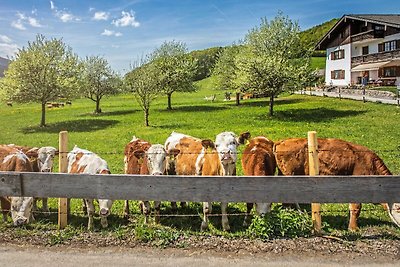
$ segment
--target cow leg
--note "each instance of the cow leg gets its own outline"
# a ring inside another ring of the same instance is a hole
[[[175,202],[171,202],[171,208],[174,213],[177,211],[177,203]]]
[[[142,201],[140,202],[142,209],[142,213],[145,217],[144,224],[147,224],[148,223],[148,219],[150,212],[151,208],[150,206],[150,202],[148,201]]]
[[[187,202],[180,202],[180,207],[183,208],[187,207]]]
[[[88,229],[89,231],[93,230],[93,217],[95,210],[93,199],[85,199],[87,209],[88,219]]]
[[[246,227],[249,225],[249,218],[251,218],[251,211],[254,205],[253,203],[246,203],[247,209],[243,223],[243,226]]]
[[[208,229],[208,216],[212,211],[212,203],[210,202],[203,202],[203,220],[201,226],[201,231],[204,231]]]
[[[130,213],[129,206],[129,200],[125,200],[124,209],[124,217],[127,218],[128,218]]]
[[[46,212],[45,213],[45,215],[49,216],[48,200],[47,198],[42,198],[42,211]]]
[[[158,224],[160,223],[160,210],[161,202],[159,201],[154,201],[155,217],[155,223]]]
[[[100,216],[100,219],[101,225],[103,228],[107,228],[108,227],[108,223],[107,216]]]
[[[350,213],[350,217],[348,229],[352,231],[354,231],[358,229],[358,227],[357,220],[360,214],[361,210],[361,203],[350,203],[349,206]]]
[[[38,198],[34,198],[33,201],[32,212],[37,212],[38,211],[37,204]]]
[[[222,202],[221,203],[222,220],[222,227],[224,231],[229,231],[230,229],[227,213],[227,211],[228,203]]]

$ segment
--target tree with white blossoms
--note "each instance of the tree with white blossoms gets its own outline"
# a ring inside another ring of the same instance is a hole
[[[185,43],[176,41],[166,41],[159,47],[154,50],[151,56],[151,62],[160,70],[159,82],[163,92],[167,97],[168,101],[167,106],[168,111],[172,109],[171,99],[174,92],[191,92],[196,90],[193,84],[193,80],[196,73],[196,60],[188,54],[188,50]]]
[[[96,106],[94,113],[98,114],[101,113],[100,102],[104,96],[109,95],[114,95],[120,92],[121,84],[121,80],[117,74],[112,70],[108,63],[106,59],[98,56],[91,56],[86,58],[83,62],[83,66],[81,86],[81,92],[83,96],[95,102]]]
[[[0,84],[0,89],[7,100],[24,103],[33,102],[39,102],[41,105],[41,117],[40,126],[46,126],[46,117],[45,115],[47,102],[56,100],[61,97],[70,97],[78,87],[78,79],[80,71],[80,66],[78,58],[73,52],[71,48],[58,39],[53,39],[47,40],[44,36],[39,34],[34,42],[28,42],[28,46],[19,49],[15,57],[11,62]]]
[[[149,62],[149,57],[145,57],[133,63],[131,71],[125,75],[125,85],[127,90],[133,93],[136,100],[144,112],[145,126],[149,126],[149,117],[150,107],[152,102],[157,96],[161,94],[162,88],[159,83],[159,78],[161,74],[159,69],[153,64]]]
[[[238,69],[237,78],[234,80],[238,87],[244,88],[250,92],[269,96],[269,114],[273,117],[274,99],[281,93],[301,84],[303,79],[309,79],[311,71],[309,67],[310,60],[310,56],[302,50],[299,33],[300,29],[297,22],[292,21],[280,12],[273,20],[262,19],[260,26],[251,29],[244,39],[244,47],[236,58],[236,64]]]

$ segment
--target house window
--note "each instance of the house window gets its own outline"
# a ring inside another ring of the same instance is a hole
[[[338,51],[331,52],[331,60],[336,60],[343,59],[345,56],[344,49],[340,49],[342,50],[336,50]]]
[[[396,67],[387,67],[383,69],[383,77],[396,77]]]
[[[380,31],[382,31],[386,28],[384,26],[380,25],[375,25],[375,30]]]
[[[378,44],[378,52],[392,51],[398,49],[396,48],[400,48],[398,44],[397,45],[398,41],[394,40],[393,41],[383,42],[385,43]]]
[[[345,79],[345,71],[343,70],[335,70],[331,71],[331,79]]]
[[[366,55],[369,54],[369,46],[366,46],[362,47],[362,55]]]

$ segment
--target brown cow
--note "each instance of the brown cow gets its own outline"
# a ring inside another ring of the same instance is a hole
[[[110,174],[110,171],[108,167],[107,162],[94,153],[90,151],[75,146],[72,151],[68,153],[67,157],[68,159],[68,173],[77,174],[77,173],[92,174]],[[108,225],[107,217],[111,214],[111,209],[113,202],[112,200],[104,199],[98,199],[99,207],[99,213],[101,220],[101,224],[103,228],[107,227]],[[93,216],[95,211],[93,199],[84,199],[84,204],[86,204],[88,216],[88,229],[91,230],[93,229]]]
[[[33,197],[11,197],[11,204],[8,198],[3,196],[1,199],[1,207],[3,211],[3,220],[6,221],[7,219],[8,212],[11,208],[11,215],[15,226],[18,226],[26,224],[33,220],[34,220],[32,212],[33,201]],[[6,145],[0,145],[0,171],[32,172],[32,167],[28,157],[20,150],[14,147]]]
[[[162,175],[166,172],[167,158],[168,156],[163,146],[159,144],[153,145],[146,141],[141,139],[139,139],[134,136],[130,142],[125,146],[125,156],[124,160],[125,166],[125,174],[139,174]],[[142,212],[145,216],[145,224],[147,222],[151,207],[149,201],[141,201],[140,205]],[[154,202],[155,214],[155,220],[157,224],[159,222],[160,206],[161,203],[158,200]],[[126,200],[124,209],[126,218],[129,214],[129,205],[128,200]],[[170,151],[176,156],[180,151],[177,150]]]
[[[318,147],[319,169],[320,175],[391,175],[391,173],[382,160],[374,152],[363,146],[338,139],[318,139]],[[275,142],[275,146],[274,150],[279,173],[285,175],[309,175],[307,144],[307,139],[303,138],[294,138]],[[357,229],[357,219],[361,210],[361,203],[352,203],[349,205],[350,211],[350,219],[348,227],[351,231]],[[393,218],[392,210],[389,212]]]
[[[173,149],[177,149],[181,152],[170,161],[167,167],[169,174],[186,175],[217,175],[221,176],[236,175],[237,146],[243,142],[249,133],[242,133],[239,138],[232,132],[225,132],[217,134],[215,144],[210,140],[203,140],[179,133],[173,132],[166,140],[165,146],[167,153]],[[208,214],[210,214],[212,208],[211,203],[203,202],[203,221],[201,225],[201,230],[208,229]],[[227,203],[221,203],[222,221],[222,227],[227,232],[230,228],[227,215]]]
[[[274,142],[262,136],[254,138],[250,140],[244,149],[242,159],[241,159],[243,171],[245,176],[270,176],[275,174],[276,166],[275,157],[273,152]],[[270,211],[271,203],[256,203],[256,209],[258,214],[262,215]],[[254,203],[247,203],[247,212],[246,216],[244,220],[244,225],[247,225],[248,215],[250,213]]]

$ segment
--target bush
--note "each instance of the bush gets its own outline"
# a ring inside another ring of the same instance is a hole
[[[269,239],[277,237],[285,237],[292,238],[304,236],[310,236],[312,229],[312,222],[311,217],[305,212],[301,212],[296,210],[290,209],[285,209],[279,206],[273,208],[271,212],[267,214],[263,217],[258,216],[254,216],[251,224],[246,233],[252,238]]]

